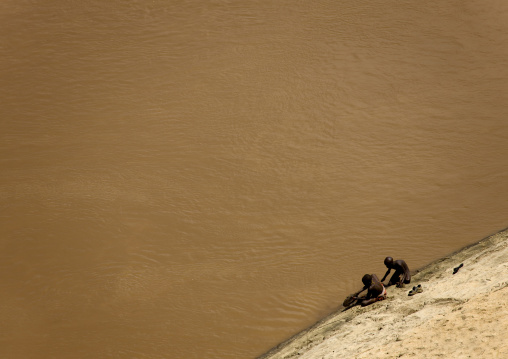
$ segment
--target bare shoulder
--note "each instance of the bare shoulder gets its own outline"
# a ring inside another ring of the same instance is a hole
[[[405,261],[401,259],[397,260],[394,263],[396,266],[406,268],[408,267]]]

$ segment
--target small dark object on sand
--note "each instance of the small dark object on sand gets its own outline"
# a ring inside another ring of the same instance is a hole
[[[463,263],[462,262],[459,266],[454,268],[453,273],[454,274],[456,274],[459,270],[459,269],[463,267]]]
[[[408,296],[412,296],[418,293],[422,293],[423,292],[423,288],[422,288],[421,284],[417,284],[419,285],[413,287],[412,290],[409,291]]]

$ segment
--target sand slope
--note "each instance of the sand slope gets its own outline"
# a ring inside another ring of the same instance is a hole
[[[432,263],[415,274],[411,284],[403,289],[392,287],[388,288],[388,299],[365,308],[355,307],[346,311],[340,311],[326,318],[312,327],[288,340],[261,357],[265,359],[299,358],[312,359],[355,358],[508,358],[508,269],[508,230],[504,230],[456,253]],[[413,296],[407,295],[412,286],[420,283],[425,291]],[[465,265],[453,276],[453,268],[461,263]]]

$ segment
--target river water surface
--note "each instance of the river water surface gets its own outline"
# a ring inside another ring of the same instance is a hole
[[[432,1],[149,1],[5,0],[0,3],[0,193],[0,357],[13,359],[45,358],[253,358],[338,308],[345,295],[359,288],[364,273],[384,274],[383,257],[404,258],[413,269],[508,226],[508,2],[500,0]]]

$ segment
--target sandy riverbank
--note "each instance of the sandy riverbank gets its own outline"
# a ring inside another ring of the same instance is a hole
[[[336,312],[263,355],[259,359],[284,359],[295,358],[316,359],[351,358],[508,358],[508,228],[475,244],[434,262],[415,273],[411,284],[402,289],[389,287],[387,299],[364,308],[358,306],[348,310]],[[425,291],[413,296],[408,296],[409,289],[420,283]],[[462,263],[463,267],[454,275],[452,269]]]

